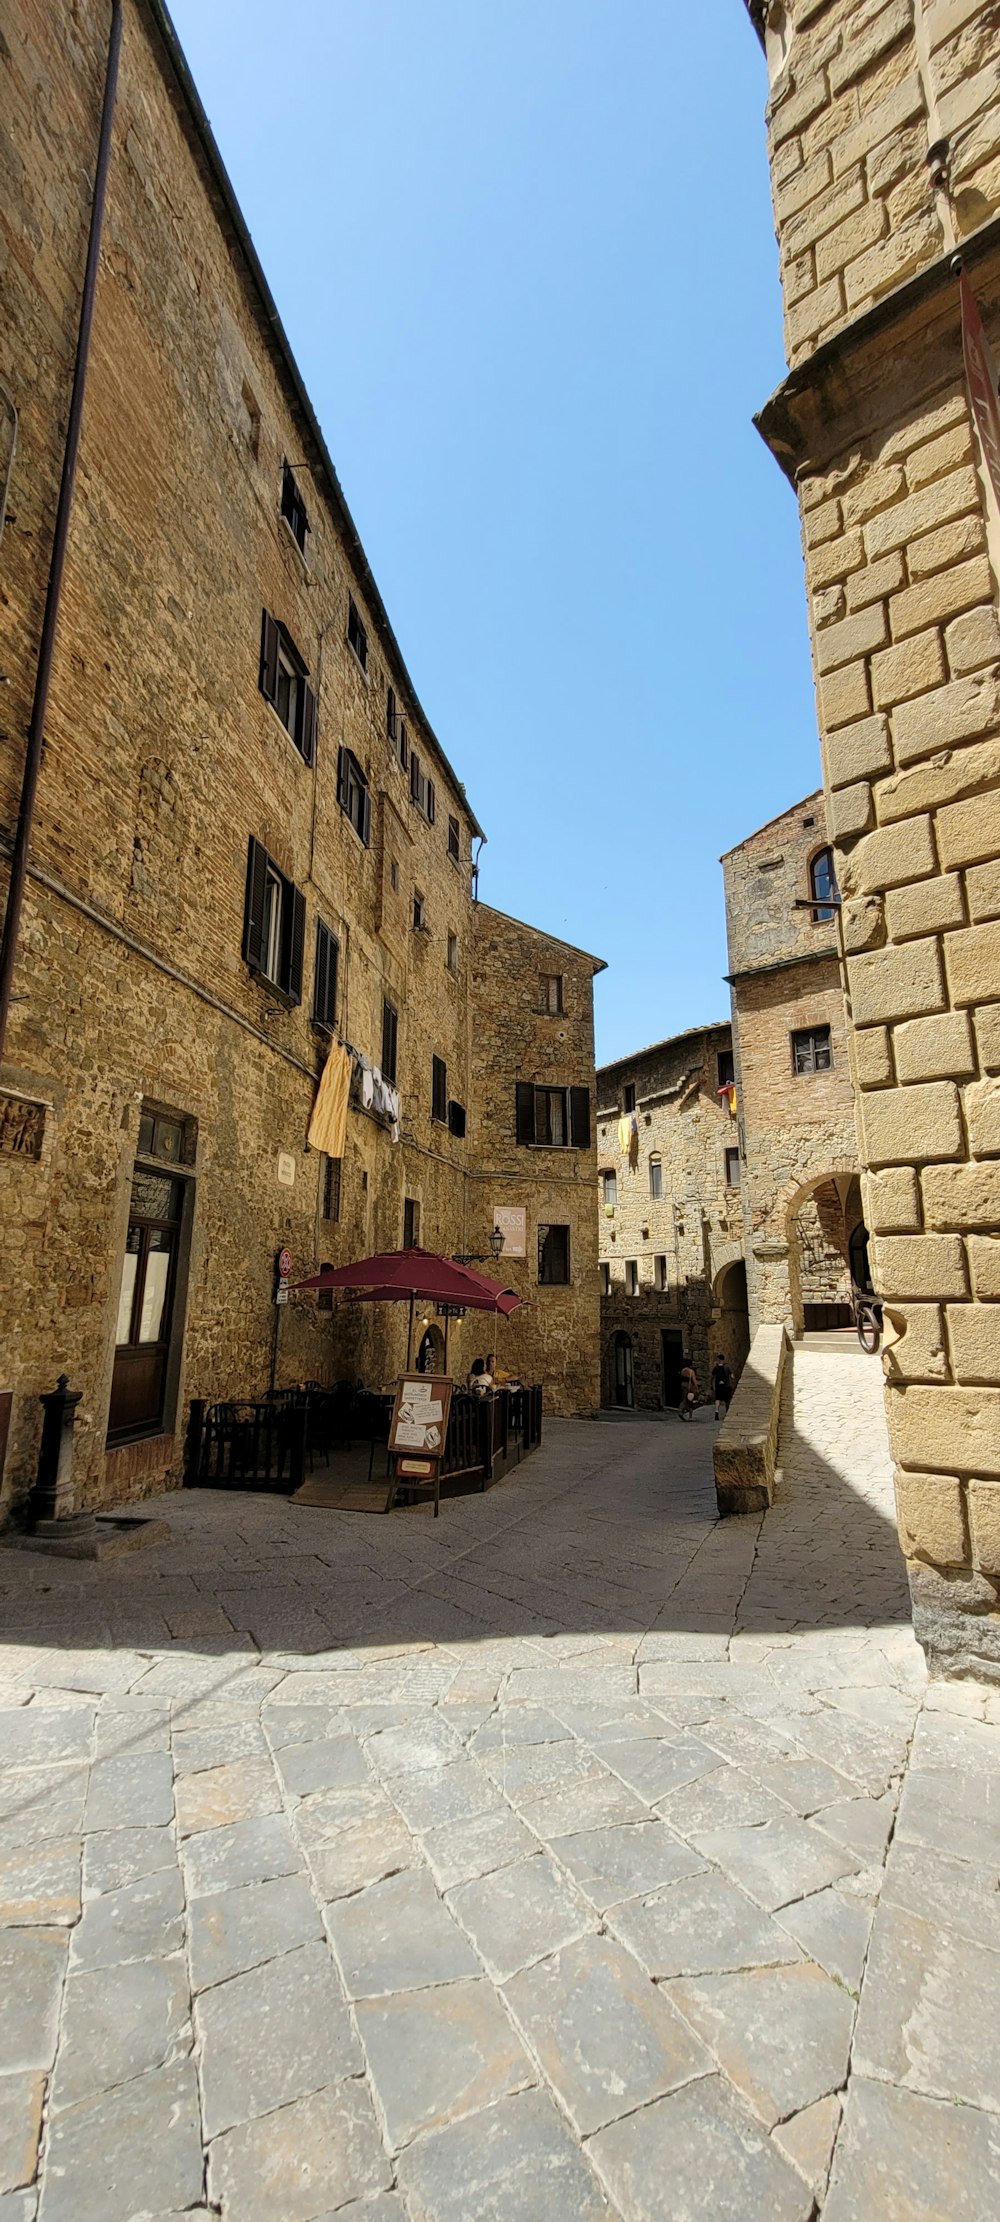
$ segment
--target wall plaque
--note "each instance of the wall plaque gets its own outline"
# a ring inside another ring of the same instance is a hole
[[[47,1108],[44,1104],[0,1093],[0,1153],[14,1155],[38,1160],[41,1155]]]
[[[525,1208],[493,1206],[493,1229],[503,1232],[504,1242],[499,1263],[501,1267],[505,1258],[526,1258],[526,1212]]]

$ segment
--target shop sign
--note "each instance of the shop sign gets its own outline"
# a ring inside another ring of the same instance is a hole
[[[493,1227],[504,1235],[504,1240],[500,1263],[509,1258],[526,1258],[526,1208],[493,1206]]]

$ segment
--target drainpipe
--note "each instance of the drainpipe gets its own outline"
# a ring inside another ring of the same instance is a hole
[[[34,812],[44,744],[44,731],[78,455],[100,251],[122,35],[122,0],[113,0],[101,124],[71,399],[31,716],[28,731],[18,822],[10,871],[0,965],[0,1063],[3,1059]]]

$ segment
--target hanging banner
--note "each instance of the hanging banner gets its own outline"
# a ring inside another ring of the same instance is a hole
[[[984,331],[977,301],[963,267],[959,274],[963,352],[971,401],[984,461],[998,504],[1000,504],[1000,407],[997,396],[996,373]]]

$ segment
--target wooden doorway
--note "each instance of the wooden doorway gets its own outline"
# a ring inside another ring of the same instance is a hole
[[[615,1336],[615,1391],[616,1403],[620,1408],[635,1408],[633,1349],[631,1336],[620,1330]]]

